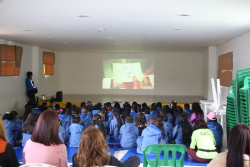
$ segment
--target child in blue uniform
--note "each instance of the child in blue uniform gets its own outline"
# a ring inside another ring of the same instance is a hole
[[[144,107],[144,111],[146,118],[146,123],[148,124],[150,120],[150,118],[153,116],[150,114],[150,110],[147,106],[145,109]]]
[[[119,140],[119,133],[120,129],[123,124],[122,119],[120,117],[120,112],[116,110],[115,112],[114,110],[113,118],[110,124],[110,130],[109,134],[113,140]]]
[[[207,115],[208,121],[207,125],[209,129],[213,132],[214,137],[216,141],[216,143],[221,149],[223,145],[222,144],[223,131],[222,127],[217,121],[217,117],[215,112],[211,112]]]
[[[162,103],[161,102],[157,102],[156,107],[156,109],[159,116],[161,109],[162,111]]]
[[[139,136],[141,136],[142,132],[147,126],[145,113],[144,112],[140,112],[139,114],[138,112],[135,122],[135,126],[138,127],[139,132]]]
[[[149,123],[151,124],[148,127],[143,130],[141,137],[140,136],[137,140],[137,153],[142,154],[143,154],[143,149],[145,149],[148,145],[157,144],[161,143],[162,139],[162,131],[157,127],[158,125],[158,119],[155,117],[151,117]]]
[[[156,105],[153,103],[151,107],[151,112],[150,113],[152,117],[155,117],[159,114],[157,112]]]
[[[14,120],[13,121],[14,123],[22,126],[24,122],[25,121],[21,121],[19,118],[18,120],[18,115],[16,111],[11,111],[12,116],[13,114]]]
[[[79,144],[81,137],[82,132],[85,130],[85,127],[81,124],[80,117],[79,115],[74,115],[72,119],[72,123],[69,128],[69,132],[67,133],[70,133],[70,136],[68,144],[69,147],[78,147],[79,145]]]
[[[163,122],[164,120],[163,125],[165,132],[165,137],[164,137],[162,142],[160,143],[163,144],[171,144],[172,136],[172,131],[171,131],[173,127],[172,126],[168,121],[168,117],[167,116],[163,116]]]
[[[7,141],[10,144],[14,147],[16,145],[16,141],[18,141],[22,139],[22,126],[14,123],[13,120],[14,119],[13,115],[8,112],[5,114],[4,114],[3,118],[5,130]]]
[[[121,147],[128,148],[136,147],[136,141],[139,135],[139,131],[137,127],[134,125],[134,121],[132,116],[127,116],[125,122],[125,123],[120,129],[120,134],[119,136],[121,144]]]
[[[179,115],[183,113],[183,110],[181,106],[177,106],[176,108],[176,112],[174,114],[174,120],[175,118],[174,126],[178,125]]]
[[[107,106],[107,110],[108,122],[108,126],[107,124],[108,127],[108,131],[110,126],[111,121],[113,118],[113,108],[114,107],[110,106],[108,108]]]
[[[68,134],[65,129],[61,124],[60,120],[58,121],[60,122],[59,129],[59,138],[65,145],[68,141]]]
[[[82,106],[80,117],[81,119],[81,123],[86,129],[88,127],[91,121],[91,117],[87,115],[88,112],[86,107]]]
[[[136,110],[137,112],[137,107],[133,106],[132,105],[130,114],[133,118],[133,120],[136,120],[137,113]]]
[[[67,132],[71,123],[71,115],[66,115],[65,113],[65,109],[60,109],[59,111],[59,115],[58,116],[62,126],[63,126],[66,131]],[[68,107],[66,110],[70,111],[70,110]]]
[[[94,110],[93,108],[92,112],[93,117],[94,115],[99,113],[101,108],[101,106],[99,102],[98,104],[94,105]]]
[[[188,117],[190,117],[192,111],[190,109],[190,105],[187,103],[184,104],[184,108],[183,112],[188,113]]]
[[[42,111],[39,107],[38,109],[38,104],[36,103],[33,104],[32,112],[36,113],[38,116],[42,113]]]
[[[168,118],[168,122],[173,126],[173,117],[171,113],[171,109],[167,106],[163,106],[165,107],[160,111],[160,115],[165,116],[169,117]]]
[[[24,147],[26,143],[31,137],[35,126],[38,119],[38,115],[37,114],[32,112],[32,113],[29,114],[27,118],[22,127],[23,134],[22,143],[22,147]]]

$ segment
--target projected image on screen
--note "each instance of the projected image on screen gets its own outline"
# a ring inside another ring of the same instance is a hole
[[[102,86],[103,89],[154,89],[154,63],[153,59],[107,59],[103,61],[104,74]]]

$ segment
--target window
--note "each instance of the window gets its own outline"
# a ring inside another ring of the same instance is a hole
[[[43,75],[53,75],[54,73],[55,56],[56,55],[52,52],[43,52]]]
[[[0,44],[0,76],[19,76],[21,64],[21,60],[23,49],[23,48],[19,46],[15,46],[11,45]]]
[[[227,87],[231,86],[232,78],[233,61],[233,53],[231,52],[229,53],[227,53],[219,56],[219,60],[218,67],[219,65],[218,69],[219,69],[218,73],[218,77],[220,80],[221,86],[225,86]]]

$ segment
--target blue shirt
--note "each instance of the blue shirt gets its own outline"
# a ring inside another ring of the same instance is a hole
[[[31,90],[35,90],[37,88],[34,84],[34,80],[33,82],[32,79],[31,79],[28,77],[27,77],[25,82],[26,84],[26,89],[27,91]]]
[[[171,144],[172,136],[172,125],[168,122],[163,122],[163,126],[165,131],[165,136],[162,141],[161,144]]]
[[[182,127],[180,125],[179,129],[178,126],[179,125],[176,125],[172,133],[172,138],[174,139],[176,132],[177,134],[177,138],[176,136],[175,143],[178,144],[182,144],[186,146],[190,146],[191,141],[191,137],[189,142],[188,140],[188,142],[184,144],[183,141],[182,131]],[[177,127],[178,129],[178,133],[177,132]]]
[[[155,117],[159,115],[158,114],[156,111],[152,111],[150,112],[151,116]]]
[[[139,132],[138,128],[132,123],[127,123],[123,125],[122,126],[120,129],[120,134],[119,138],[121,143],[121,147],[127,148],[136,147],[136,139],[138,138]]]
[[[86,128],[88,127],[91,121],[91,118],[85,113],[81,113],[80,116],[81,120],[81,124]]]
[[[14,123],[15,122],[10,121],[6,119],[2,122],[4,122],[5,131],[7,140],[7,142],[13,146],[14,147],[16,143],[17,138],[18,137],[14,134],[18,132],[22,133],[22,126]]]
[[[68,140],[68,133],[66,133],[66,131],[63,126],[60,125],[59,128],[59,138],[62,142],[66,144]]]
[[[79,144],[81,139],[81,135],[82,133],[85,129],[85,128],[82,124],[78,123],[72,123],[72,124],[69,128],[70,137],[69,141],[69,145],[67,146],[72,147],[79,147]]]
[[[22,147],[24,147],[27,141],[31,138],[32,134],[23,133],[22,143]]]
[[[190,117],[192,111],[188,108],[186,109],[184,109],[183,112],[188,113],[188,117]]]
[[[133,112],[130,113],[130,114],[133,118],[134,120],[132,121],[136,121],[137,113],[133,111]]]
[[[119,140],[119,129],[117,125],[117,119],[119,118],[113,118],[111,121],[110,126],[110,130],[109,134],[113,136],[114,140]]]
[[[209,129],[213,132],[214,137],[216,141],[216,144],[220,146],[221,148],[223,145],[222,139],[223,135],[223,130],[221,125],[217,122],[208,122],[207,125]]]

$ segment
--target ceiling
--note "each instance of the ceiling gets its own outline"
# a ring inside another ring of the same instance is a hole
[[[208,46],[215,46],[241,35],[250,31],[250,0],[17,0],[0,0],[0,39],[28,45],[35,46],[56,51],[75,52],[165,52],[177,50],[182,51],[206,51]],[[85,15],[89,17],[76,17],[80,15]],[[191,16],[178,16],[184,14]],[[183,29],[181,30],[172,30],[174,29]],[[24,30],[33,30],[31,31],[22,31]]]

